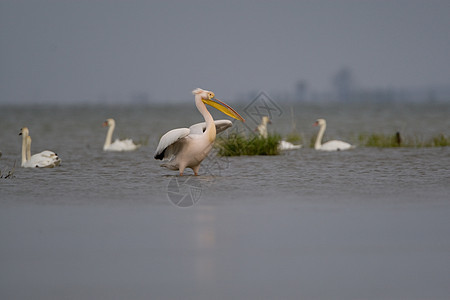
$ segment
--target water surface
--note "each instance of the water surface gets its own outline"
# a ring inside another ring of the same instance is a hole
[[[178,177],[175,172],[161,168],[153,156],[159,137],[168,130],[203,121],[192,106],[173,106],[160,107],[67,107],[1,108],[0,117],[0,169],[5,170],[19,164],[21,142],[18,132],[22,126],[28,126],[33,137],[33,153],[46,149],[57,151],[64,162],[56,169],[15,169],[15,179],[0,179],[0,232],[1,246],[0,297],[6,299],[125,299],[412,299],[446,299],[450,293],[448,282],[450,275],[450,152],[450,148],[401,148],[383,149],[359,147],[348,152],[322,153],[307,147],[277,156],[218,158],[212,155],[204,163],[199,176]],[[331,106],[307,105],[294,107],[296,129],[307,142],[317,129],[310,126],[317,117],[327,118],[329,125],[324,139],[337,138],[353,142],[359,132],[400,132],[425,137],[449,132],[449,105],[435,106],[412,104],[407,106],[365,105]],[[106,117],[115,117],[117,124],[115,136],[132,138],[146,143],[137,151],[130,153],[104,153],[101,148],[107,131],[100,125]],[[271,129],[285,135],[293,129],[287,105],[283,115],[273,122]],[[182,208],[176,205],[181,198],[194,200],[195,204]],[[168,115],[169,110],[175,110],[175,116]]]

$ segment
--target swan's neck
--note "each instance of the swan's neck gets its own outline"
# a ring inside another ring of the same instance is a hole
[[[322,140],[326,127],[326,124],[321,124],[320,127],[316,140],[314,148],[317,150],[321,148]]]
[[[111,145],[112,137],[115,126],[115,124],[111,124],[111,126],[109,126],[105,141],[104,146],[103,148],[105,149]]]
[[[29,161],[31,160],[31,139],[29,138],[27,138],[27,145],[26,160]]]
[[[263,122],[260,126],[259,132],[262,137],[266,138],[268,137],[267,130],[267,123],[265,122]]]
[[[21,166],[23,166],[27,161],[27,156],[26,158],[27,150],[27,136],[26,134],[22,134],[22,161]]]
[[[214,121],[211,115],[204,104],[201,99],[201,96],[197,95],[196,94],[195,101],[197,108],[204,118],[204,119],[206,123],[206,129],[204,133],[204,135],[208,138],[210,142],[214,142],[216,137],[216,129]]]

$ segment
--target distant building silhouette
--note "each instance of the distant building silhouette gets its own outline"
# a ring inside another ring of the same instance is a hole
[[[294,96],[295,100],[295,101],[304,102],[307,100],[307,92],[308,86],[306,81],[304,80],[299,80],[296,85],[295,94]]]
[[[342,67],[344,68],[339,69],[337,73],[333,76],[332,81],[333,86],[335,90],[337,99],[339,101],[347,101],[352,100],[352,94],[354,90],[354,83],[353,74],[350,68],[346,67]]]

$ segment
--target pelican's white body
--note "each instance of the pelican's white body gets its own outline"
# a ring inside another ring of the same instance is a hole
[[[198,172],[201,163],[206,157],[210,151],[216,138],[216,134],[232,126],[232,122],[228,120],[222,120],[214,121],[211,115],[206,108],[204,102],[213,99],[217,101],[214,97],[214,93],[201,89],[197,89],[192,92],[195,96],[195,103],[197,108],[204,118],[206,122],[195,124],[188,128],[180,128],[172,130],[162,136],[155,152],[154,158],[166,161],[161,166],[165,167],[172,170],[179,170],[181,176],[186,168],[191,168],[197,176]],[[223,105],[227,111],[221,110],[235,118],[243,120],[238,114],[224,103],[220,102],[218,104]]]

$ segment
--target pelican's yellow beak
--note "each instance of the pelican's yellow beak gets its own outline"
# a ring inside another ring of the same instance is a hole
[[[228,105],[221,101],[217,99],[214,96],[209,99],[207,99],[201,98],[204,103],[209,105],[217,109],[227,115],[235,119],[245,122],[244,118],[238,114],[235,110]]]

